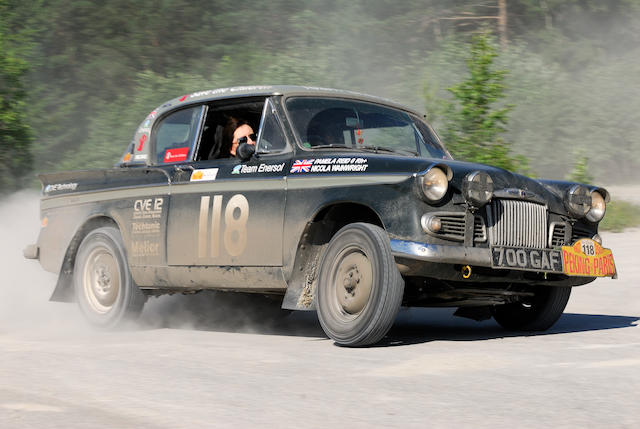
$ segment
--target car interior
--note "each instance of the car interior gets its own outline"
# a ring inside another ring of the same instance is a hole
[[[253,101],[238,103],[218,103],[209,106],[207,114],[200,139],[200,143],[194,160],[198,161],[209,160],[229,157],[229,149],[231,145],[231,141],[225,141],[224,130],[225,126],[230,118],[242,119],[248,122],[257,135],[264,104],[264,99],[257,101]]]

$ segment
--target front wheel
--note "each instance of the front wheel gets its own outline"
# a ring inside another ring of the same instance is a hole
[[[334,235],[323,255],[320,266],[317,295],[317,305],[319,321],[326,334],[338,344],[346,346],[363,346],[375,343],[382,339],[392,326],[401,304],[404,290],[404,282],[395,264],[386,232],[380,227],[365,223],[354,223],[344,227]]]
[[[534,296],[528,301],[519,302],[495,306],[493,310],[494,319],[505,329],[519,331],[543,331],[549,329],[559,318],[562,314],[570,297],[571,287],[566,287],[544,286],[540,285],[535,288]]]
[[[127,262],[123,242],[119,230],[113,227],[101,227],[90,232],[83,240],[78,251],[74,268],[74,286],[76,298],[82,313],[92,325],[105,328],[118,326],[128,319],[133,319],[139,315],[146,300],[145,296],[132,279]]]

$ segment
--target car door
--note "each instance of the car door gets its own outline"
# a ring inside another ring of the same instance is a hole
[[[175,166],[172,173],[171,200],[167,230],[167,257],[169,266],[210,267],[278,267],[282,265],[282,237],[286,182],[285,177],[290,160],[290,147],[287,143],[272,102],[266,99],[260,122],[256,155],[244,162],[237,158],[229,158],[187,162]]]

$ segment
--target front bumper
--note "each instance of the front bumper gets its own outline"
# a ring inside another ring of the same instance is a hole
[[[392,254],[395,257],[438,263],[469,265],[485,267],[491,267],[492,258],[491,253],[489,248],[473,248],[471,247],[433,244],[391,239],[390,241]]]
[[[26,246],[23,250],[23,256],[27,259],[39,259],[39,246],[35,244],[31,244]]]
[[[487,248],[481,248],[425,243],[392,239],[390,241],[392,254],[402,275],[424,277],[442,280],[482,283],[504,283],[508,282],[562,286],[578,286],[592,282],[596,277],[568,276],[560,272],[545,272],[529,269],[520,270],[512,269],[493,269],[491,249]]]

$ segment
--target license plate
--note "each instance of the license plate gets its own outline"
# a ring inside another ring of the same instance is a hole
[[[502,246],[492,248],[492,268],[522,270],[544,272],[552,272],[563,273],[563,268],[562,251],[553,249],[535,249],[514,247]]]
[[[615,276],[616,270],[611,249],[604,248],[596,242],[590,239],[582,239],[570,246],[562,246],[563,272],[571,276],[598,277]]]

